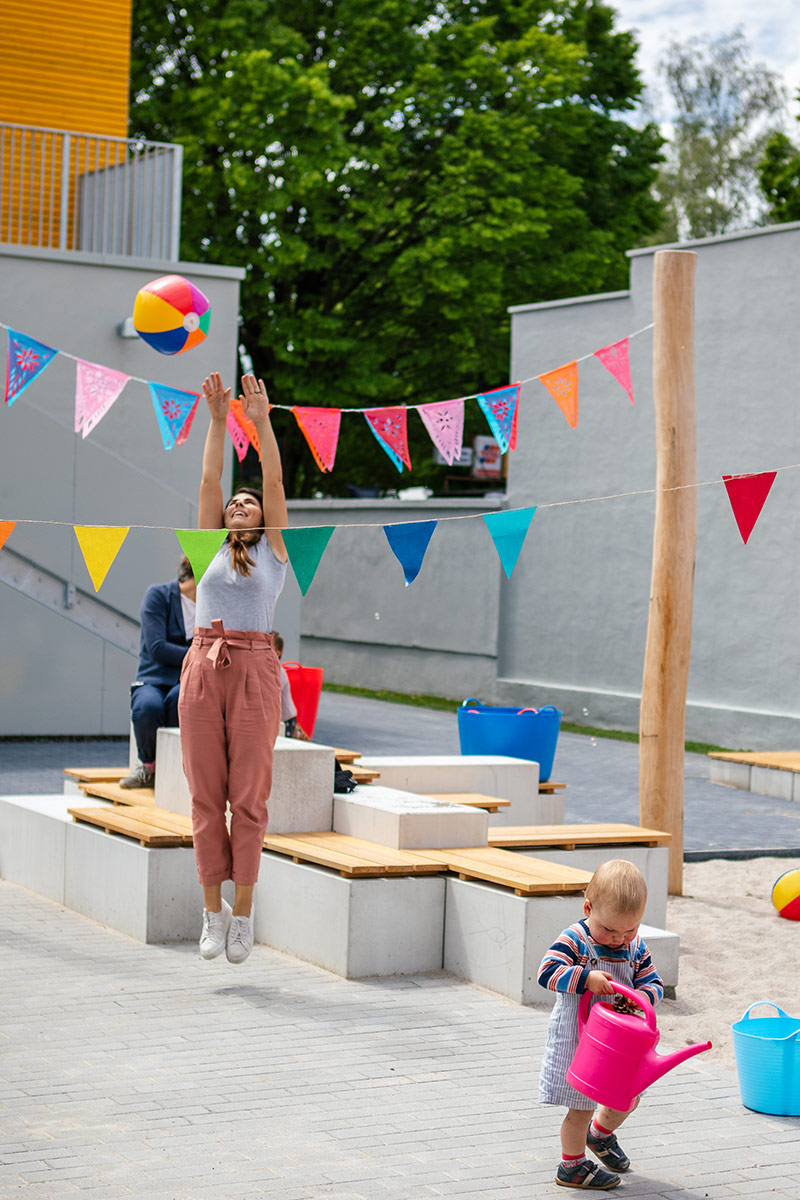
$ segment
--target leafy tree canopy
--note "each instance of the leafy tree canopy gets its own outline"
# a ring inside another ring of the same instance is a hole
[[[650,242],[683,240],[715,235],[759,223],[764,213],[758,186],[758,168],[766,144],[785,106],[785,90],[778,75],[762,64],[751,62],[751,50],[741,28],[717,37],[697,37],[671,44],[658,70],[666,84],[671,108],[669,117],[674,133],[665,150],[665,158],[655,189],[665,205],[664,222]]]
[[[763,195],[768,205],[768,220],[777,223],[800,220],[800,150],[784,132],[776,132],[767,142],[759,171],[759,181]]]
[[[661,139],[653,125],[637,130],[623,118],[640,95],[633,36],[613,29],[613,9],[590,0],[207,0],[184,6],[171,0],[133,0],[132,132],[185,146],[182,258],[247,267],[241,302],[241,344],[277,404],[349,407],[431,403],[507,383],[509,305],[626,286],[625,249],[642,241],[659,219],[651,190]],[[276,413],[289,494],[308,495],[318,488],[345,495],[349,484],[397,487],[400,478],[361,418],[344,416],[334,473],[321,476],[290,414]],[[415,413],[408,421],[414,483],[437,482],[430,440]],[[472,401],[466,435],[489,431]]]

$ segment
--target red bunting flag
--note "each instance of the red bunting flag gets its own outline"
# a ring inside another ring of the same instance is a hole
[[[338,441],[341,418],[341,410],[337,408],[292,407],[292,410],[317,464],[322,471],[327,472],[333,469]]]
[[[724,475],[723,479],[734,516],[745,545],[758,519],[776,476],[776,471],[743,475]]]
[[[570,426],[576,429],[578,422],[578,366],[576,360],[559,368],[538,376],[540,381],[552,395],[563,412]]]
[[[399,471],[402,472],[404,463],[411,470],[411,464],[407,442],[407,410],[405,406],[395,406],[364,411],[364,415],[372,431]]]
[[[456,399],[449,401],[418,406],[418,412],[434,444],[449,466],[460,459],[462,450],[464,415],[464,399]]]
[[[614,377],[624,389],[628,395],[632,404],[634,400],[629,361],[629,340],[627,337],[617,342],[595,351],[594,355]]]

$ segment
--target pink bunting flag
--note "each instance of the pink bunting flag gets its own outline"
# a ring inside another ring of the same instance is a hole
[[[629,340],[627,337],[619,341],[594,352],[594,354],[625,390],[633,404],[634,400],[629,361]]]
[[[130,377],[125,374],[95,363],[77,359],[75,409],[75,433],[81,432],[83,439],[92,431],[120,395]]]
[[[418,412],[434,444],[447,463],[451,465],[460,458],[462,450],[464,415],[464,399],[457,399],[449,401],[419,406]]]
[[[233,444],[239,462],[241,463],[246,455],[249,444],[249,440],[244,430],[232,411],[229,411],[226,420],[226,427]]]
[[[407,441],[407,410],[405,406],[393,406],[364,411],[364,415],[373,433],[400,472],[402,472],[404,463],[411,471],[411,465]]]
[[[243,459],[249,444],[252,444],[260,460],[261,456],[259,440],[255,426],[251,420],[245,416],[240,397],[233,395],[231,399],[229,414],[226,422],[228,431],[234,443],[239,461]],[[271,404],[268,411],[272,411]],[[242,444],[242,436],[245,438]]]
[[[758,519],[777,473],[773,471],[746,475],[723,476],[730,504],[741,536],[746,544]]]
[[[337,408],[293,407],[292,411],[319,468],[325,472],[333,470],[338,441],[341,418],[341,410]]]

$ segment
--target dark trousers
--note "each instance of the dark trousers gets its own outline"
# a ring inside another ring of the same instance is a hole
[[[154,763],[156,755],[156,735],[159,728],[166,726],[178,727],[178,704],[180,684],[162,685],[144,683],[131,687],[131,714],[137,745],[139,760],[144,763]]]

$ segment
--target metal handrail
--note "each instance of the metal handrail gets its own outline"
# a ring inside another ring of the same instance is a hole
[[[183,147],[175,144],[0,122],[0,244],[49,248],[176,261],[179,255],[180,219]]]

